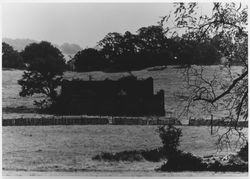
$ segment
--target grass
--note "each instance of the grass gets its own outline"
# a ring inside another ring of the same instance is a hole
[[[33,108],[29,108],[25,106],[19,106],[15,107],[7,107],[3,108],[2,112],[5,113],[33,113],[38,112]]]
[[[203,157],[195,156],[191,153],[187,153],[176,148],[180,145],[179,140],[182,135],[181,129],[173,126],[166,127],[161,127],[158,129],[159,135],[162,141],[163,146],[156,149],[150,150],[140,150],[126,151],[115,153],[110,153],[106,152],[99,155],[97,155],[92,158],[93,160],[116,161],[129,161],[131,162],[145,160],[153,162],[158,162],[161,160],[165,159],[166,162],[159,168],[156,169],[156,171],[178,172],[187,171],[213,171],[217,172],[220,171],[224,172],[228,171],[241,172],[248,172],[248,162],[246,154],[248,146],[244,146],[237,154],[233,155],[227,156],[228,159],[224,160],[219,159],[213,161],[211,157],[208,161],[206,156],[203,160]]]
[[[161,71],[149,71],[146,69],[138,71],[133,71],[132,73],[139,78],[144,78],[153,77],[154,81],[154,87],[155,93],[162,89],[165,91],[165,103],[166,117],[177,117],[182,112],[184,99],[188,96],[188,92],[184,85],[183,80],[183,76],[181,72],[184,69],[176,69],[173,65]],[[34,112],[33,101],[41,98],[41,95],[36,95],[32,97],[20,97],[19,93],[22,87],[17,84],[17,80],[21,79],[23,72],[22,70],[4,70],[2,73],[3,80],[2,85],[3,89],[2,96],[2,104],[4,116],[6,116],[12,113],[22,113],[28,110],[20,107],[24,106]],[[119,73],[106,73],[98,71],[93,72],[84,72],[80,73],[74,72],[64,72],[64,78],[67,79],[77,78],[87,80],[89,79],[89,76],[91,76],[93,80],[103,80],[107,78],[112,79],[118,79],[129,74],[130,73],[125,72]],[[221,73],[219,66],[208,66],[206,67],[208,75],[213,71],[218,71]],[[200,110],[193,111],[192,117],[204,117]],[[214,114],[214,117],[218,117],[223,116],[223,112],[219,112],[216,114]],[[241,67],[234,67],[233,71],[239,71]],[[188,119],[184,115],[182,118],[182,122]],[[176,93],[177,94],[183,97],[176,97]]]
[[[97,125],[93,126],[31,126],[27,127],[23,126],[3,127],[2,132],[2,165],[5,170],[19,170],[24,169],[28,171],[43,170],[52,171],[56,168],[62,170],[67,170],[68,168],[92,170],[133,171],[140,171],[144,170],[151,171],[160,166],[163,162],[149,162],[146,160],[140,160],[135,162],[123,161],[104,162],[104,161],[92,160],[92,157],[102,153],[116,153],[126,151],[139,151],[144,150],[149,151],[163,146],[157,132],[156,133],[157,126],[142,126]],[[209,127],[198,127],[182,126],[183,137],[181,138],[180,149],[198,156],[217,154],[217,149],[215,143],[218,137],[210,135]],[[233,147],[231,151],[224,150],[219,154],[227,154],[227,152],[237,152]]]
[[[65,171],[69,169],[77,170],[108,171],[152,171],[161,165],[161,162],[148,162],[143,159],[151,160],[145,156],[151,156],[150,152],[162,146],[159,136],[155,131],[157,126],[109,126],[111,125],[101,126],[59,126],[3,127],[2,134],[2,165],[5,170],[40,171],[52,171],[56,170]],[[176,117],[182,110],[182,103],[189,93],[183,85],[183,77],[179,70],[173,67],[169,67],[161,71],[152,71],[144,70],[131,72],[139,78],[153,77],[154,81],[154,88],[155,92],[161,89],[165,90],[165,108],[167,117]],[[4,70],[2,73],[2,107],[4,116],[19,116],[24,112],[33,112],[34,108],[33,101],[42,97],[38,95],[32,97],[20,97],[19,92],[22,88],[16,83],[22,76],[23,71],[19,70]],[[211,136],[209,127],[187,127],[183,126],[183,136],[181,139],[181,144],[180,149],[198,156],[210,155],[218,152],[215,144],[218,136]],[[120,73],[88,72],[84,73],[65,72],[64,77],[66,79],[79,78],[88,80],[90,74],[94,80],[102,80],[108,78],[113,79],[117,79],[129,73]],[[137,162],[121,162],[118,155],[118,161],[108,162],[97,160],[92,160],[92,157],[105,153],[120,153],[121,157],[124,151],[128,151],[137,154],[137,150],[141,156],[137,156]],[[220,70],[218,66],[209,66],[207,71]],[[204,116],[200,111],[196,110],[192,117]],[[237,152],[230,149],[220,153],[223,154],[229,152]],[[182,94],[183,99],[175,97],[177,93]],[[223,116],[223,112],[219,112],[215,117]],[[234,68],[235,71],[240,70],[239,66]],[[182,123],[188,118],[182,118]],[[237,140],[233,137],[232,140]]]

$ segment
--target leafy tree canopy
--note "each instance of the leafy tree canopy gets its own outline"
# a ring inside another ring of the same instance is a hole
[[[41,108],[46,108],[55,103],[58,97],[57,88],[61,83],[63,71],[65,70],[65,61],[61,52],[57,48],[53,46],[48,42],[43,41],[37,44],[35,43],[29,45],[22,51],[22,55],[25,61],[29,65],[27,71],[25,71],[22,78],[17,83],[23,87],[20,93],[21,96],[31,96],[35,94],[42,94],[46,97],[40,101],[35,101],[35,105],[39,106]]]
[[[92,48],[88,48],[78,52],[74,57],[72,60],[75,61],[76,69],[78,71],[87,71],[98,70],[102,68],[105,64],[104,58],[102,57],[101,53],[97,50]]]
[[[25,63],[29,64],[29,70],[33,71],[31,70],[42,72],[52,72],[61,73],[64,71],[65,65],[65,60],[63,55],[59,49],[55,47],[50,43],[45,41],[43,41],[39,43],[33,43],[25,47],[25,48],[21,53]]]
[[[8,44],[4,42],[2,44],[2,66],[8,68],[17,68],[21,69],[25,67],[24,66],[23,60],[19,53],[13,49],[13,47]]]

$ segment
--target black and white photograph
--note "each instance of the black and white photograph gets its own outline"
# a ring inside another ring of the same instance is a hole
[[[2,176],[45,176],[49,178],[55,176],[112,177],[248,177],[248,139],[248,1],[215,2],[211,1],[181,2],[176,1],[144,2],[99,2],[40,2],[11,2],[3,1],[1,5],[2,57],[2,103]]]

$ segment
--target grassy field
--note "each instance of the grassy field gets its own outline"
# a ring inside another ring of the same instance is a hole
[[[177,98],[176,94],[180,94],[184,97],[188,96],[188,92],[185,86],[183,74],[180,72],[184,69],[178,69],[172,66],[160,71],[148,71],[147,69],[138,71],[131,72],[139,78],[145,78],[152,77],[154,80],[154,87],[155,93],[162,89],[165,91],[165,108],[167,117],[179,117],[179,115],[183,110],[183,106],[184,98],[178,97]],[[28,113],[32,113],[34,108],[33,101],[42,97],[38,95],[31,97],[20,97],[19,93],[22,87],[16,83],[22,77],[23,71],[17,70],[5,70],[2,72],[3,82],[3,88],[2,99],[3,115],[8,116],[21,115],[16,113],[20,113],[20,111]],[[125,72],[121,73],[106,73],[97,71],[99,72],[85,72],[81,73],[71,72],[64,72],[64,79],[71,79],[75,78],[88,80],[90,75],[93,80],[103,80],[107,78],[112,79],[117,79],[123,76],[129,75],[130,74]],[[218,73],[223,77],[223,73],[220,66],[208,66],[205,70],[208,77],[212,75],[214,72]],[[205,117],[200,110],[197,110],[192,113],[191,117]],[[224,115],[221,111],[213,115],[216,117],[220,117]],[[181,119],[184,124],[188,117],[188,116],[182,116]],[[233,67],[234,72],[240,71],[241,67]]]
[[[60,172],[67,172],[78,171],[78,173],[87,172],[91,175],[107,173],[105,174],[116,172],[122,175],[141,176],[162,176],[162,173],[157,173],[153,170],[163,164],[157,161],[156,163],[144,161],[138,162],[114,162],[94,161],[90,158],[102,152],[118,152],[128,150],[153,149],[162,145],[156,130],[157,126],[117,126],[111,125],[95,126],[91,126],[30,126],[3,127],[2,134],[2,150],[3,156],[2,161],[3,171],[10,175],[22,172],[29,175],[33,173],[45,175],[46,172],[55,172],[56,176]],[[139,78],[153,77],[155,93],[161,89],[165,90],[165,108],[167,117],[177,117],[183,108],[183,99],[175,97],[177,93],[187,96],[188,92],[184,86],[183,77],[179,70],[173,67],[169,67],[161,71],[152,71],[144,70],[131,72]],[[33,100],[41,98],[41,96],[29,97],[20,97],[18,92],[22,89],[16,82],[21,78],[23,71],[15,70],[4,70],[2,73],[3,80],[2,89],[2,104],[4,117],[25,115],[38,116],[42,115],[33,113]],[[185,151],[201,156],[218,153],[215,143],[218,139],[217,136],[211,136],[208,127],[193,127],[183,126],[183,135],[180,148]],[[113,79],[117,79],[129,73],[114,73],[92,72],[85,73],[65,72],[64,77],[66,79],[78,78],[88,80],[91,74],[93,80],[100,80],[108,78]],[[220,71],[220,66],[211,66],[206,68],[208,75],[211,75],[211,71]],[[205,117],[200,111],[196,111],[192,117]],[[220,154],[235,152],[234,150],[223,150]],[[185,123],[188,117],[183,115],[180,122]],[[241,69],[235,66],[233,71],[238,71]],[[225,114],[219,113],[214,116],[219,117]],[[209,177],[215,173],[206,173]],[[25,111],[26,114],[20,113]],[[168,176],[172,176],[171,172]]]
[[[4,171],[13,171],[40,172],[47,171],[59,172],[76,171],[89,172],[93,171],[106,172],[135,172],[139,174],[146,171],[150,174],[157,173],[153,170],[164,162],[156,162],[156,163],[144,161],[136,162],[113,162],[95,161],[90,158],[102,152],[118,152],[126,150],[154,149],[162,145],[155,126],[121,126],[97,125],[95,126],[53,126],[11,127],[3,127],[3,134],[2,138],[3,150],[2,166]],[[210,135],[209,127],[192,127],[182,127],[183,134],[180,149],[201,156],[214,154],[218,153],[215,143],[218,137]],[[236,152],[233,150],[223,150],[221,154]]]

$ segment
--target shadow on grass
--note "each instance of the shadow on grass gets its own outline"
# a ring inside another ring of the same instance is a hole
[[[19,106],[17,107],[6,107],[2,108],[2,112],[5,113],[37,113],[38,111],[37,109],[33,108],[28,108],[24,106]]]
[[[225,172],[248,172],[248,163],[237,160],[230,160],[226,162],[224,162],[217,160],[212,160],[208,162],[205,162],[203,158],[195,156],[190,153],[185,153],[181,151],[177,151],[175,154],[168,158],[167,162],[166,162],[159,168],[155,170],[160,171],[176,172],[185,171],[204,171]],[[234,158],[239,158],[236,156],[234,156]]]
[[[126,151],[115,153],[109,153],[105,152],[95,156],[91,159],[95,160],[112,161],[128,161],[132,162],[135,161],[139,161],[146,160],[152,162],[158,162],[162,160],[162,159],[166,159],[166,155],[162,149],[163,148],[156,148],[158,149],[148,150],[143,150],[135,151],[137,150],[130,151]]]
[[[123,161],[127,161],[132,162],[146,160],[152,162],[158,162],[163,160],[167,160],[161,167],[156,169],[156,171],[181,172],[182,171],[203,171],[226,172],[248,172],[248,162],[237,162],[239,158],[238,156],[233,156],[234,159],[237,158],[237,160],[231,160],[224,162],[217,160],[211,160],[207,162],[201,157],[195,156],[190,153],[186,153],[178,150],[170,155],[168,155],[164,152],[162,148],[150,150],[143,150],[135,151],[137,150],[130,151],[126,151],[115,153],[107,153],[107,152],[97,155],[92,158],[94,160],[114,162]]]

